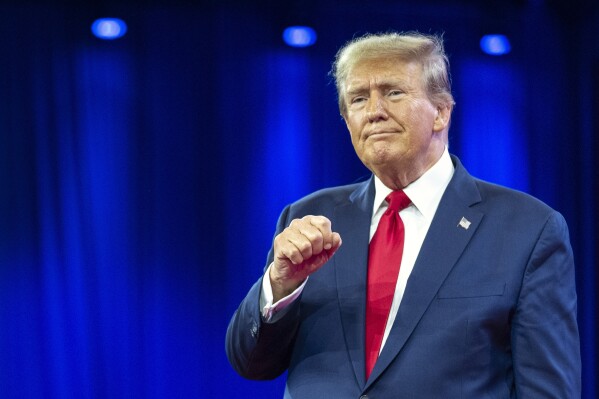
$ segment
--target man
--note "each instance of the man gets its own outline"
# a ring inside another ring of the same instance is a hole
[[[332,72],[337,84],[340,111],[348,127],[357,156],[374,174],[368,182],[321,190],[285,208],[279,220],[265,274],[249,292],[229,324],[226,345],[228,358],[237,372],[249,379],[273,379],[288,369],[285,398],[575,398],[580,397],[580,361],[573,260],[566,223],[560,214],[531,196],[474,179],[447,149],[450,120],[454,103],[450,88],[448,65],[441,38],[414,33],[402,34],[365,35],[348,43],[338,52]]]

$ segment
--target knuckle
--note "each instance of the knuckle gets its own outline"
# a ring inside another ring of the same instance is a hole
[[[309,251],[311,251],[312,247],[310,243],[311,242],[300,242],[302,243],[298,243],[297,246],[299,250],[301,253],[305,253]]]
[[[301,254],[294,248],[285,248],[282,250],[282,254],[288,259],[294,261],[301,261]]]
[[[286,240],[285,235],[286,237],[286,234],[285,229],[284,231],[277,235],[274,239],[274,245],[277,246],[282,246]]]
[[[330,220],[323,216],[317,216],[313,219],[312,223],[316,226],[325,228],[330,225]]]
[[[324,237],[321,235],[323,234],[315,234],[315,235],[311,241],[314,244],[312,245],[316,245],[321,246],[324,241]]]
[[[314,242],[319,240],[321,237],[321,235],[319,231],[313,228],[311,229],[307,229],[302,231],[302,233],[310,242]]]
[[[288,228],[295,228],[302,222],[300,221],[304,219],[303,218],[301,219],[293,219],[291,222]]]
[[[281,249],[282,254],[289,258],[292,258],[296,253],[296,251],[292,248],[286,247]]]

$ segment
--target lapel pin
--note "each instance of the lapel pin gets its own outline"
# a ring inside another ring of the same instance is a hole
[[[471,223],[469,220],[464,217],[462,217],[458,225],[460,227],[461,227],[466,230],[470,227]]]

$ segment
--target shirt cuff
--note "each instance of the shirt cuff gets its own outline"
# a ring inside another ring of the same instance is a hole
[[[283,317],[289,309],[291,304],[299,297],[303,290],[308,278],[295,290],[289,295],[281,299],[273,304],[273,293],[269,275],[270,268],[274,266],[272,262],[267,269],[262,281],[262,286],[260,298],[260,304],[262,320],[267,323],[274,323]]]

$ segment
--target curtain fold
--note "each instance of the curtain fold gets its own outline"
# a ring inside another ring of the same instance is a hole
[[[285,205],[318,188],[352,182],[369,174],[354,154],[326,74],[337,46],[356,32],[393,27],[393,16],[375,15],[379,25],[361,23],[364,15],[348,16],[343,24],[330,22],[331,10],[315,12],[320,43],[309,49],[287,49],[280,40],[279,19],[270,9],[227,5],[206,7],[177,5],[148,7],[121,6],[110,10],[130,23],[126,37],[109,43],[93,38],[88,28],[100,10],[96,7],[0,6],[0,150],[0,396],[14,398],[49,398],[282,397],[284,377],[268,384],[242,380],[231,369],[224,355],[224,337],[230,315],[262,271],[278,214]],[[564,176],[543,176],[547,160],[581,169],[595,166],[592,134],[577,138],[586,155],[581,162],[577,148],[562,152],[565,139],[553,135],[552,145],[539,150],[538,137],[551,132],[520,128],[529,118],[550,118],[543,125],[562,125],[577,112],[572,104],[560,114],[531,104],[552,91],[540,84],[534,97],[521,81],[522,96],[512,93],[531,114],[516,109],[504,128],[512,136],[506,147],[517,146],[518,166],[502,168],[500,177],[491,169],[487,178],[514,182],[558,208],[563,205],[577,253],[582,334],[585,345],[586,398],[595,398],[595,341],[597,336],[595,283],[584,276],[594,275],[596,230],[581,218],[597,218],[597,210],[586,205],[583,212],[566,204],[569,196],[585,204],[593,203],[593,186],[577,181],[568,192],[537,188],[538,182]],[[472,109],[460,108],[460,95],[451,134],[452,149],[465,157],[477,149],[464,144],[477,129]],[[463,80],[477,71],[459,66],[470,50],[455,43],[466,43],[462,20],[448,16],[444,23],[456,58],[454,75]],[[428,11],[414,18],[415,29],[430,30]],[[469,86],[456,80],[456,93],[463,93]],[[559,29],[540,21],[542,29]],[[502,82],[487,82],[489,87],[500,87]],[[550,78],[562,70],[548,69]],[[476,157],[466,167],[477,168]],[[567,180],[575,171],[563,172]]]

